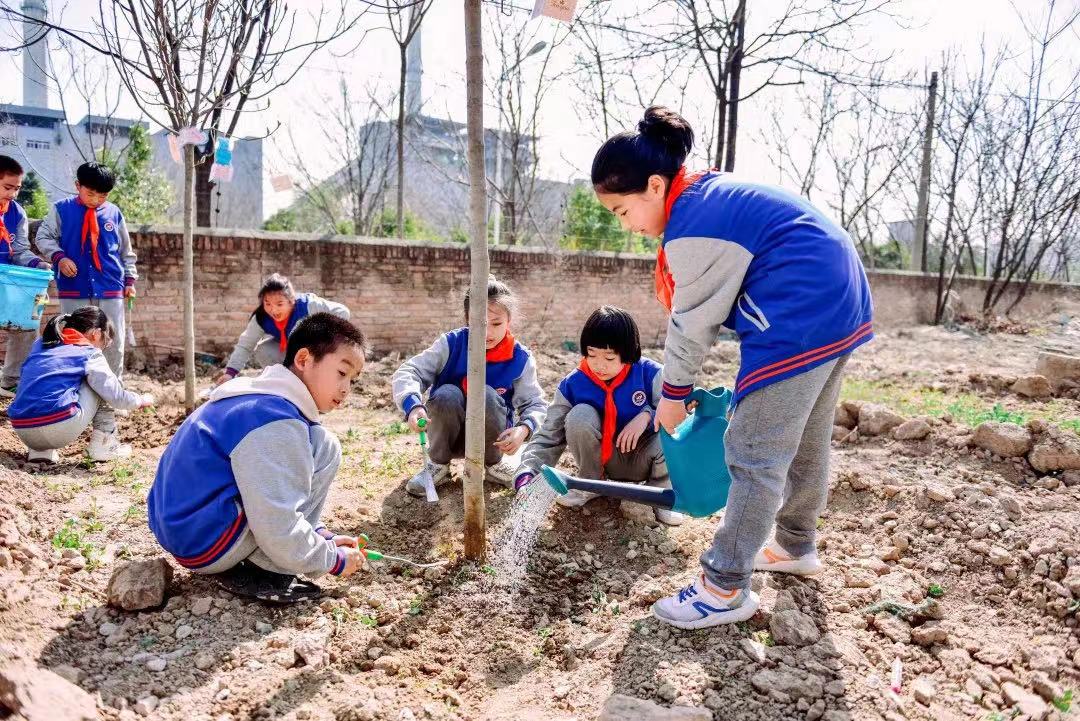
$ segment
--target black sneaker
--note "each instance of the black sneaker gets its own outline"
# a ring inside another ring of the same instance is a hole
[[[307,600],[315,600],[321,596],[321,588],[312,582],[298,579],[295,575],[279,574],[265,570],[246,560],[228,570],[211,576],[218,586],[227,591],[241,597],[252,598],[271,604],[288,605]]]

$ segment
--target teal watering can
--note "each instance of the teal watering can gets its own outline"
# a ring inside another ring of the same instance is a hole
[[[731,480],[725,459],[724,436],[728,426],[727,417],[732,395],[728,389],[721,387],[709,391],[697,387],[686,400],[697,402],[696,410],[670,435],[661,428],[661,444],[665,455],[672,486],[669,490],[630,483],[576,478],[545,465],[540,469],[548,484],[560,495],[565,495],[570,488],[678,511],[696,517],[706,517],[725,507]]]

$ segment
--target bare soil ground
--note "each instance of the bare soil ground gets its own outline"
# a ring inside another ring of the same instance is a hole
[[[835,444],[831,499],[819,529],[825,573],[813,579],[757,575],[763,610],[747,624],[700,632],[671,631],[648,616],[648,604],[689,581],[720,517],[693,520],[678,528],[658,527],[647,510],[599,498],[582,509],[549,508],[523,570],[461,561],[461,486],[443,487],[441,503],[427,504],[405,495],[404,484],[420,463],[419,447],[388,403],[388,379],[396,358],[372,363],[348,405],[325,419],[341,438],[345,457],[328,505],[327,526],[343,533],[368,533],[375,549],[418,560],[448,559],[448,567],[422,573],[384,562],[350,580],[322,579],[326,600],[283,610],[228,598],[205,580],[178,568],[162,609],[127,614],[105,606],[104,588],[119,563],[160,555],[146,524],[145,496],[164,445],[182,418],[179,382],[135,375],[128,385],[160,394],[163,404],[123,420],[120,433],[137,448],[128,461],[93,465],[81,461],[83,443],[69,448],[59,466],[32,467],[8,425],[0,426],[0,660],[22,657],[59,672],[95,697],[100,719],[437,719],[595,719],[608,696],[617,692],[667,705],[707,708],[716,720],[968,719],[1065,718],[1073,689],[1080,689],[1080,600],[1080,489],[1069,475],[1041,477],[1025,459],[1003,459],[956,441],[969,425],[985,420],[1044,421],[1076,430],[1080,409],[1076,399],[1032,400],[968,379],[971,374],[1023,375],[1033,370],[1038,343],[1071,341],[1078,328],[1065,321],[1020,336],[915,328],[882,334],[850,363],[845,399],[879,402],[908,417],[926,417],[932,433],[920,442],[863,436]],[[515,499],[506,489],[488,487],[489,538],[498,546]],[[731,384],[738,347],[721,342],[705,368],[714,384]],[[579,361],[571,351],[543,350],[539,363],[548,389]],[[904,678],[899,695],[888,690],[897,658]],[[792,621],[810,621],[799,640],[790,636]]]

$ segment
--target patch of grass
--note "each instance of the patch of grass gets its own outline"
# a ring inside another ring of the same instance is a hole
[[[88,533],[94,533],[102,531],[104,527],[99,518],[99,508],[96,501],[96,497],[91,497],[89,508],[81,512],[84,524],[84,530]]]
[[[76,549],[87,559],[87,569],[92,570],[98,566],[100,551],[99,546],[84,539],[84,530],[78,520],[70,517],[54,535],[51,542],[56,549]]]
[[[1072,418],[1074,419],[1069,419],[1059,422],[1059,426],[1080,435],[1080,418]]]
[[[395,421],[381,429],[381,435],[386,436],[400,435],[412,432],[407,423],[400,421]]]
[[[928,588],[927,595],[930,597],[935,599],[943,597],[945,595],[945,591],[944,587],[936,583],[931,583]]]
[[[1073,690],[1070,688],[1065,691],[1062,696],[1053,699],[1052,703],[1057,709],[1063,713],[1069,713],[1071,706],[1071,702],[1073,698]]]
[[[494,567],[489,564],[484,564],[481,568],[482,572],[493,577],[497,575],[497,571]]]
[[[122,520],[129,523],[138,523],[145,519],[145,507],[139,504],[133,504],[127,508],[122,517]]]
[[[410,602],[410,606],[407,612],[409,615],[416,616],[421,614],[423,610],[423,605],[424,599],[420,596],[416,596]]]
[[[554,630],[550,627],[545,627],[538,629],[537,634],[542,639],[546,639],[552,637],[554,634]]]
[[[371,615],[360,615],[357,620],[364,626],[374,629],[378,626],[378,621],[376,617]]]

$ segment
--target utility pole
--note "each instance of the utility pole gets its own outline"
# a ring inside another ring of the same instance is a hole
[[[481,0],[465,0],[466,89],[467,133],[470,195],[469,200],[471,239],[471,271],[467,376],[465,459],[466,475],[464,482],[464,550],[466,559],[480,561],[486,556],[486,527],[484,490],[486,429],[485,422],[486,387],[486,359],[487,291],[489,264],[485,210],[486,200],[486,178],[483,109],[483,65]]]
[[[911,258],[910,269],[926,273],[927,267],[927,246],[929,189],[931,170],[932,141],[935,118],[936,96],[938,81],[938,72],[934,71],[931,75],[928,98],[926,124],[924,133],[915,225],[915,238]]]

